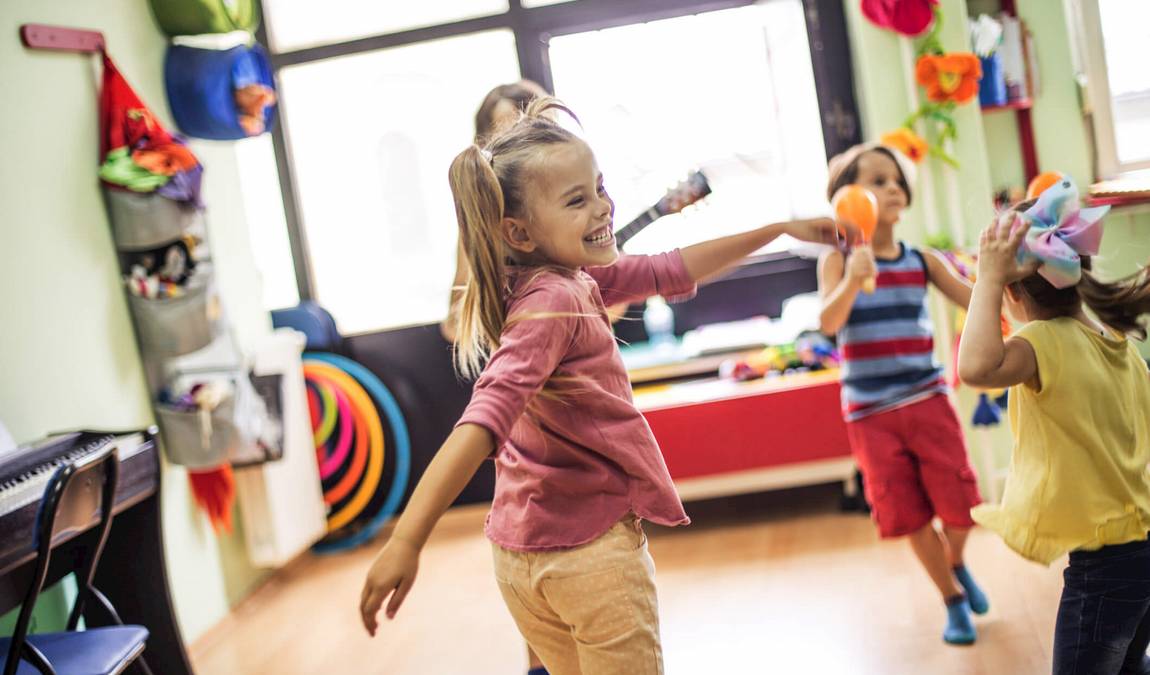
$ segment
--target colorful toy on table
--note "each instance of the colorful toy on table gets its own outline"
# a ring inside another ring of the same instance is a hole
[[[761,352],[742,360],[729,359],[720,364],[719,374],[722,378],[743,381],[784,374],[793,371],[798,372],[815,371],[838,366],[839,360],[837,352],[829,341],[821,335],[812,334],[799,338],[796,342],[765,347]]]
[[[841,188],[833,195],[831,203],[836,221],[853,225],[858,228],[864,244],[869,244],[877,224],[878,210],[876,197],[871,191],[857,184],[851,184]],[[866,294],[874,293],[876,280],[872,277],[864,281],[862,289]]]
[[[821,370],[838,367],[840,363],[840,356],[835,346],[826,336],[816,332],[810,332],[796,339],[795,348],[800,361],[810,370]]]

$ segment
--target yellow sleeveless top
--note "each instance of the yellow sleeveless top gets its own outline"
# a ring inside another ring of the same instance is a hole
[[[1121,336],[1102,336],[1074,318],[1030,322],[1015,335],[1031,344],[1038,360],[1039,391],[1024,383],[1010,388],[1008,412],[1014,441],[1009,474],[1001,505],[980,505],[971,511],[975,521],[999,534],[1010,548],[1027,558],[1047,565],[1068,551],[1089,549],[1147,539],[1150,515],[1150,372],[1132,342]]]

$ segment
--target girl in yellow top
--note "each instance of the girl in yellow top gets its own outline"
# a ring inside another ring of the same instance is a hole
[[[1146,652],[1150,637],[1150,483],[1150,372],[1129,337],[1147,338],[1139,316],[1150,311],[1150,274],[1145,270],[1115,283],[1102,283],[1089,274],[1090,257],[1098,252],[1106,207],[1079,210],[1077,189],[1066,179],[1043,192],[1037,200],[1006,213],[981,234],[978,276],[960,346],[958,373],[963,380],[978,387],[1010,387],[1009,413],[1014,441],[1011,472],[1001,505],[976,507],[973,520],[997,532],[1011,548],[1027,558],[1047,565],[1069,551],[1054,639],[1054,673],[1150,673]],[[1004,343],[998,324],[1005,291],[1006,305],[1015,318],[1030,322]]]

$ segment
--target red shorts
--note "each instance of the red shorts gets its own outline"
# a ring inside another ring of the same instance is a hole
[[[921,529],[937,515],[944,525],[961,528],[974,526],[969,510],[981,502],[976,476],[968,459],[962,431],[953,406],[946,395],[938,394],[922,401],[846,423],[852,449],[864,479],[864,489],[881,537],[886,538],[903,536]]]

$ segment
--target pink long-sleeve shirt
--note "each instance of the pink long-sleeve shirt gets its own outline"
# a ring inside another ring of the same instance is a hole
[[[596,539],[629,511],[649,521],[670,526],[690,523],[647,422],[633,404],[631,386],[606,315],[606,305],[634,301],[656,294],[671,298],[691,297],[696,290],[678,250],[654,256],[624,255],[613,266],[566,272],[544,268],[515,269],[511,274],[507,310],[508,321],[497,348],[476,383],[470,403],[457,425],[476,424],[488,429],[497,440],[495,497],[486,524],[487,537],[502,547],[522,551],[543,551],[576,547]],[[558,396],[540,392],[550,379]]]

